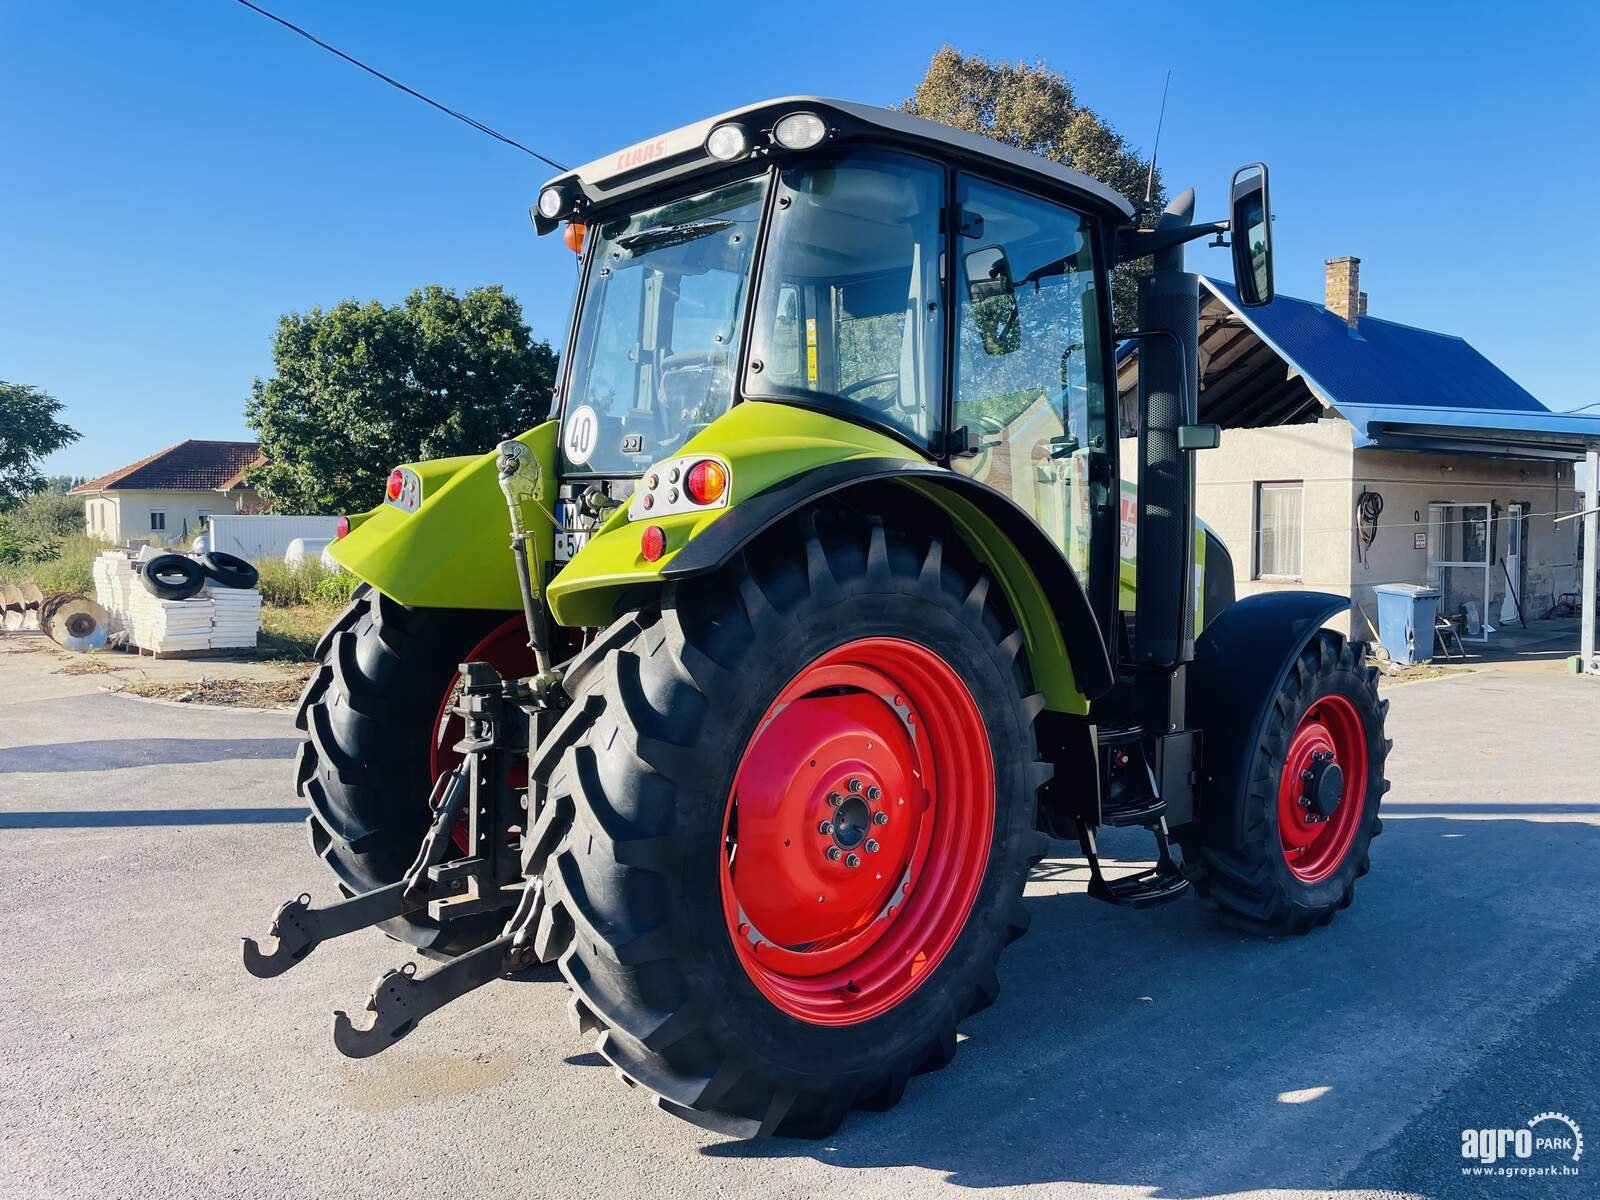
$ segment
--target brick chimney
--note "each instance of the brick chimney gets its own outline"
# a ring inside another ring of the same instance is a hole
[[[1359,318],[1365,311],[1365,294],[1359,290],[1359,258],[1351,256],[1325,259],[1325,309],[1343,318],[1352,331],[1357,327]]]

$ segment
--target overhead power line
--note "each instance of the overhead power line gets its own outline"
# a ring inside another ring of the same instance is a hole
[[[303,28],[247,0],[237,0],[240,4],[286,28],[316,45],[401,91],[493,138],[545,163],[558,171],[568,170],[565,166],[471,117],[433,99],[329,44]]]

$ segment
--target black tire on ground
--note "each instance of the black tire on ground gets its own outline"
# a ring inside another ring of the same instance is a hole
[[[148,592],[163,600],[183,600],[197,595],[204,585],[206,576],[201,564],[183,554],[157,554],[140,567],[141,582]]]
[[[625,1079],[650,1091],[660,1108],[698,1124],[742,1136],[826,1136],[852,1107],[882,1110],[898,1102],[909,1075],[942,1067],[955,1052],[958,1022],[995,1000],[997,954],[1029,924],[1021,889],[1048,842],[1035,826],[1037,795],[1052,770],[1039,760],[1033,726],[1043,698],[1030,692],[1019,633],[990,577],[968,558],[958,537],[910,531],[857,515],[826,511],[787,521],[719,574],[670,585],[654,605],[621,618],[586,650],[566,677],[575,702],[531,765],[549,787],[527,845],[528,870],[544,880],[536,946],[542,959],[556,961],[574,991],[569,1014]],[[976,898],[954,943],[921,984],[880,1015],[854,1024],[818,1025],[784,1013],[758,990],[736,955],[722,907],[723,823],[735,770],[761,716],[782,688],[819,655],[856,638],[899,637],[928,647],[958,672],[976,703],[995,763],[994,825]]]
[[[1352,904],[1356,880],[1370,871],[1370,842],[1381,832],[1380,803],[1389,786],[1383,771],[1390,743],[1383,734],[1388,702],[1378,698],[1376,669],[1364,666],[1364,646],[1324,629],[1314,636],[1292,665],[1277,695],[1266,700],[1270,708],[1265,733],[1243,784],[1242,838],[1228,845],[1225,814],[1213,810],[1211,823],[1180,836],[1184,868],[1202,899],[1227,925],[1264,936],[1303,934],[1330,921],[1336,912]],[[1368,769],[1362,812],[1347,850],[1331,875],[1312,883],[1300,878],[1288,866],[1279,834],[1278,784],[1292,737],[1309,710],[1323,697],[1341,695],[1353,705],[1364,734]]]
[[[206,574],[220,586],[228,588],[253,589],[259,581],[259,571],[245,559],[223,552],[213,551],[201,555],[199,560]]]
[[[296,725],[307,734],[295,759],[296,790],[311,810],[307,822],[313,850],[329,865],[347,895],[396,882],[413,861],[428,824],[432,778],[430,748],[440,704],[463,658],[509,615],[501,612],[407,608],[364,585],[322,638],[315,652],[319,665],[305,687],[296,712]],[[420,913],[383,923],[383,931],[439,958],[459,954],[492,938],[504,923],[503,913],[440,924]]]

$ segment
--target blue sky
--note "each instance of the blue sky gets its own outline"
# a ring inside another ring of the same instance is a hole
[[[807,3],[803,6],[608,4],[605,19],[575,18],[543,4],[267,1],[265,7],[560,161],[574,163],[752,98],[808,91],[885,104],[904,98],[942,42],[988,57],[1041,59],[1073,80],[1081,96],[1143,149],[1152,140],[1164,71],[1174,72],[1160,159],[1169,187],[1197,186],[1202,217],[1216,215],[1233,165],[1260,157],[1272,165],[1279,290],[1320,299],[1325,256],[1358,254],[1372,314],[1461,334],[1555,409],[1600,401],[1589,345],[1600,310],[1600,223],[1589,213],[1600,184],[1600,17],[1593,5],[1370,4],[1256,6],[1246,24],[1216,5]],[[562,342],[574,261],[555,239],[534,239],[526,212],[547,169],[366,76],[230,0],[177,0],[155,5],[0,1],[0,137],[8,180],[0,192],[0,378],[42,386],[62,400],[84,440],[50,459],[50,470],[95,475],[186,437],[248,437],[241,411],[253,375],[270,373],[270,336],[277,314],[352,297],[395,301],[416,285],[502,283],[520,298],[536,335]],[[1225,253],[1194,249],[1190,268],[1225,274]]]

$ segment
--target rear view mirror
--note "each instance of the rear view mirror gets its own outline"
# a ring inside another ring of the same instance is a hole
[[[1240,168],[1234,173],[1230,190],[1230,232],[1236,290],[1243,305],[1250,308],[1270,303],[1274,295],[1271,240],[1271,225],[1267,169],[1264,163],[1255,163]]]
[[[974,302],[1012,294],[1014,287],[1008,260],[999,246],[986,246],[964,255],[964,267],[969,298]]]

